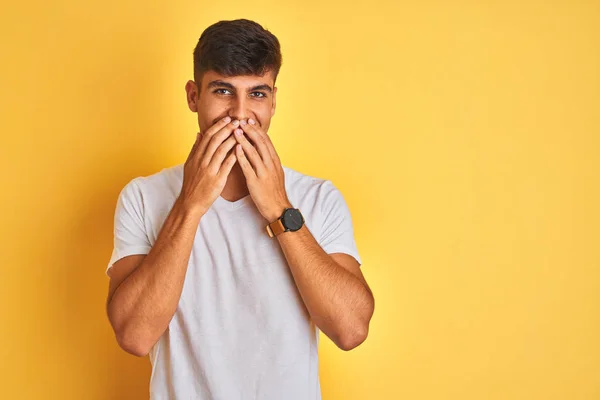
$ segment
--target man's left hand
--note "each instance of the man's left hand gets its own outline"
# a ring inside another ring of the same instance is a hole
[[[251,196],[259,211],[270,224],[279,218],[285,209],[293,207],[288,199],[285,187],[284,172],[279,158],[272,142],[267,134],[258,126],[254,120],[250,119],[248,121],[242,120],[239,127],[233,133],[239,144],[236,147],[235,154],[245,176],[248,188]],[[244,132],[255,145],[253,146],[245,136]]]

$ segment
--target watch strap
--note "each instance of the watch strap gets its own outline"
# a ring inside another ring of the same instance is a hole
[[[269,224],[268,224],[266,228],[267,232],[271,238],[276,236],[286,231],[281,218],[280,218],[275,221]]]

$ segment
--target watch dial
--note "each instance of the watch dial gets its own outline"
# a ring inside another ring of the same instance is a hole
[[[301,213],[296,209],[288,209],[284,215],[283,222],[286,228],[292,231],[300,230],[304,221]]]

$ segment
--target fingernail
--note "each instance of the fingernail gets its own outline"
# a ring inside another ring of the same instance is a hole
[[[233,123],[234,126],[238,126],[239,125],[239,121],[238,120],[234,120]]]
[[[237,136],[241,136],[241,135],[243,131],[241,129],[237,129],[236,128],[235,133]]]
[[[244,126],[247,124],[246,120],[241,120],[240,123],[243,127]]]
[[[228,116],[224,118],[224,122],[228,123],[231,122],[231,118]]]
[[[256,122],[252,119],[249,119],[248,122],[249,124],[254,125],[255,123]]]

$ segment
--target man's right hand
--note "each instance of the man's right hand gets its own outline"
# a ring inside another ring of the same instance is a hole
[[[226,183],[228,175],[236,161],[235,150],[227,157],[228,152],[238,143],[232,133],[239,125],[239,121],[227,117],[217,122],[201,135],[198,133],[196,140],[184,165],[184,173],[182,189],[178,199],[188,207],[199,210],[204,214],[210,207],[221,193]]]

